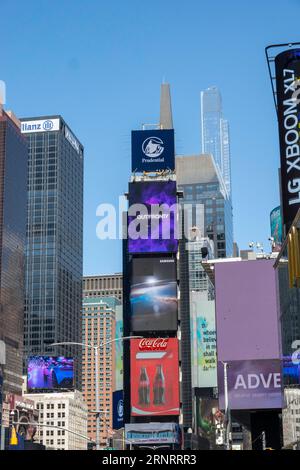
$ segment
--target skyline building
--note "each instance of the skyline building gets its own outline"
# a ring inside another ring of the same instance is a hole
[[[121,308],[121,302],[114,297],[84,297],[82,307],[82,342],[93,345],[99,345],[116,339],[116,322],[118,315],[118,308]],[[116,375],[117,364],[116,359],[116,348],[121,345],[114,343],[104,345],[99,351],[99,378],[100,412],[100,445],[105,447],[110,436],[110,430],[112,427],[112,393],[115,389],[117,380]],[[96,440],[96,415],[90,411],[96,410],[95,368],[94,349],[86,347],[83,351],[82,360],[82,386],[83,396],[90,412],[88,416],[88,435],[90,439]]]
[[[27,143],[20,131],[20,123],[11,112],[5,112],[0,103],[0,233],[0,279],[1,283],[0,296],[0,340],[3,357],[0,362],[4,362],[3,369],[3,393],[7,392],[20,394],[22,386],[23,336],[24,299],[24,266],[26,223],[27,173],[27,166],[28,154]],[[0,366],[0,393],[2,379]]]
[[[83,297],[89,296],[94,297],[115,297],[122,302],[123,288],[123,273],[116,273],[109,275],[88,275],[83,277]]]
[[[176,172],[178,189],[183,191],[183,196],[180,201],[188,215],[187,222],[189,231],[194,225],[202,231],[203,235],[213,241],[214,245],[214,253],[217,258],[231,257],[233,253],[233,227],[232,204],[225,187],[223,179],[218,170],[212,155],[195,155],[191,156],[176,156]]]
[[[226,190],[231,197],[231,172],[230,147],[229,122],[223,117],[222,104],[222,98],[220,92],[217,87],[213,86],[201,92],[201,132],[202,154],[209,154],[213,155],[214,160],[223,178]]]
[[[26,369],[26,358],[31,355],[62,355],[75,357],[75,386],[80,389],[81,350],[75,346],[49,347],[52,342],[81,342],[82,270],[83,193],[83,147],[60,115],[54,116],[33,117],[21,119],[21,127],[23,135],[27,140],[29,148],[28,179],[26,268],[25,337],[25,359],[24,369]]]

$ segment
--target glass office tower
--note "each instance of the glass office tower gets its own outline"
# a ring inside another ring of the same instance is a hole
[[[201,229],[202,233],[201,236],[207,237],[214,242],[214,255],[218,258],[231,257],[233,254],[233,220],[231,199],[226,191],[223,179],[218,170],[211,155],[199,155],[195,156],[176,156],[176,169],[178,190],[183,191],[183,197],[179,202],[191,211],[189,222],[189,228],[195,226]],[[197,214],[202,213],[204,207],[204,220],[197,220]]]
[[[75,357],[76,386],[80,388],[81,349],[75,346],[61,347],[48,347],[53,342],[81,342],[82,267],[83,194],[83,147],[64,121],[61,116],[48,116],[22,119],[22,131],[26,137],[29,145],[27,223],[26,272],[25,339],[25,355],[65,355]]]
[[[222,105],[222,100],[221,95],[217,87],[211,87],[201,92],[201,123],[202,153],[205,154],[209,154],[213,155],[214,160],[223,178],[229,197],[231,193],[231,179],[230,150],[229,127],[228,121],[223,118]]]
[[[12,114],[4,111],[0,107],[0,340],[2,349],[4,343],[5,354],[3,370],[3,392],[21,394],[22,388],[23,333],[24,299],[24,258],[26,225],[27,163],[28,157],[27,142],[21,134],[18,121]]]

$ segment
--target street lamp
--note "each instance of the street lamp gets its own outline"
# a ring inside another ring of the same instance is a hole
[[[59,342],[50,344],[50,346],[73,345],[81,346],[82,347],[86,347],[94,350],[95,364],[95,383],[96,405],[96,450],[100,450],[100,417],[101,411],[100,413],[99,380],[99,350],[108,345],[115,342],[133,339],[142,339],[144,336],[127,336],[125,337],[121,337],[106,341],[102,341],[97,345],[93,345],[88,343],[74,342]]]

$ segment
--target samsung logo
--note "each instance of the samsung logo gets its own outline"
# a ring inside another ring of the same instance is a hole
[[[39,120],[25,121],[21,122],[21,132],[24,133],[47,132],[52,131],[58,131],[60,128],[60,120],[58,119],[47,119],[43,120]]]
[[[160,263],[174,263],[174,259],[162,259],[161,258]]]

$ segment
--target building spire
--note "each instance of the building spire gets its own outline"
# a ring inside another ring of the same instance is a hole
[[[172,107],[171,104],[170,85],[167,83],[162,83],[161,86],[160,108],[160,125],[162,129],[173,129]]]

